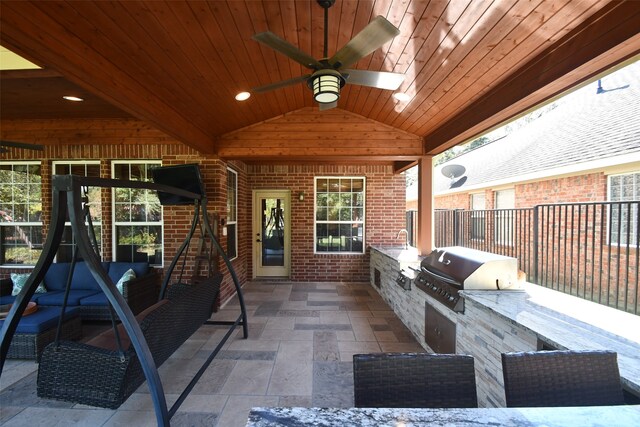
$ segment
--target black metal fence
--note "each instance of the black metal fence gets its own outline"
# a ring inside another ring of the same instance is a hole
[[[640,201],[606,202],[538,205],[532,208],[488,210],[435,210],[435,247],[462,246],[518,258],[519,269],[527,273],[527,280],[534,283],[635,314],[640,314],[639,300],[640,240]],[[415,214],[407,213],[407,229],[414,224]],[[410,243],[415,246],[415,239],[410,232]]]

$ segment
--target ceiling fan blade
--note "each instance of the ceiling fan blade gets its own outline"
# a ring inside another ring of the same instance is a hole
[[[302,82],[306,81],[311,75],[305,75],[303,76],[297,77],[278,82],[253,88],[249,91],[252,93],[261,93],[281,88],[296,84]]]
[[[335,68],[347,67],[355,63],[362,58],[368,55],[399,34],[400,30],[382,16],[378,16],[373,20],[361,31],[327,61]]]
[[[261,43],[277,51],[294,60],[309,69],[316,69],[323,68],[322,64],[312,57],[288,42],[280,38],[272,32],[268,31],[266,32],[258,33],[252,36],[252,39]]]
[[[336,101],[335,101],[331,103],[319,103],[319,110],[322,111],[328,110],[333,108],[337,107],[338,102]]]
[[[6,147],[19,148],[40,151],[44,151],[44,145],[26,143],[13,141],[4,140],[0,140],[0,147]]]
[[[354,84],[389,90],[397,90],[405,78],[404,74],[395,73],[389,72],[375,71],[349,69],[340,71],[346,79],[347,84]]]

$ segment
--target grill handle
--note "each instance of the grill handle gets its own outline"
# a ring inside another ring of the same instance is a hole
[[[421,266],[422,271],[427,273],[437,278],[438,279],[455,286],[460,286],[460,283],[452,279],[442,275],[432,270],[426,266]]]

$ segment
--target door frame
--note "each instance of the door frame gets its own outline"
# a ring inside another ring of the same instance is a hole
[[[258,189],[252,191],[252,232],[251,236],[252,244],[252,274],[253,278],[262,277],[282,277],[289,278],[291,273],[291,191],[286,189]],[[260,239],[262,239],[261,206],[259,202],[260,198],[280,198],[284,200],[284,220],[285,224],[284,229],[285,238],[284,243],[285,247],[284,256],[284,267],[260,267],[261,251],[261,246],[257,241],[257,234],[260,234]]]

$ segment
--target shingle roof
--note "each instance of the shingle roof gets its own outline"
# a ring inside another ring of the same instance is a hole
[[[597,82],[592,83],[573,95],[573,100],[564,102],[547,114],[503,138],[459,156],[437,167],[434,172],[434,194],[451,190],[451,180],[441,174],[441,170],[445,165],[456,164],[466,167],[466,181],[456,189],[460,190],[485,183],[507,179],[517,183],[523,175],[632,153],[640,153],[640,61],[625,68],[602,79],[603,93],[597,93]]]

